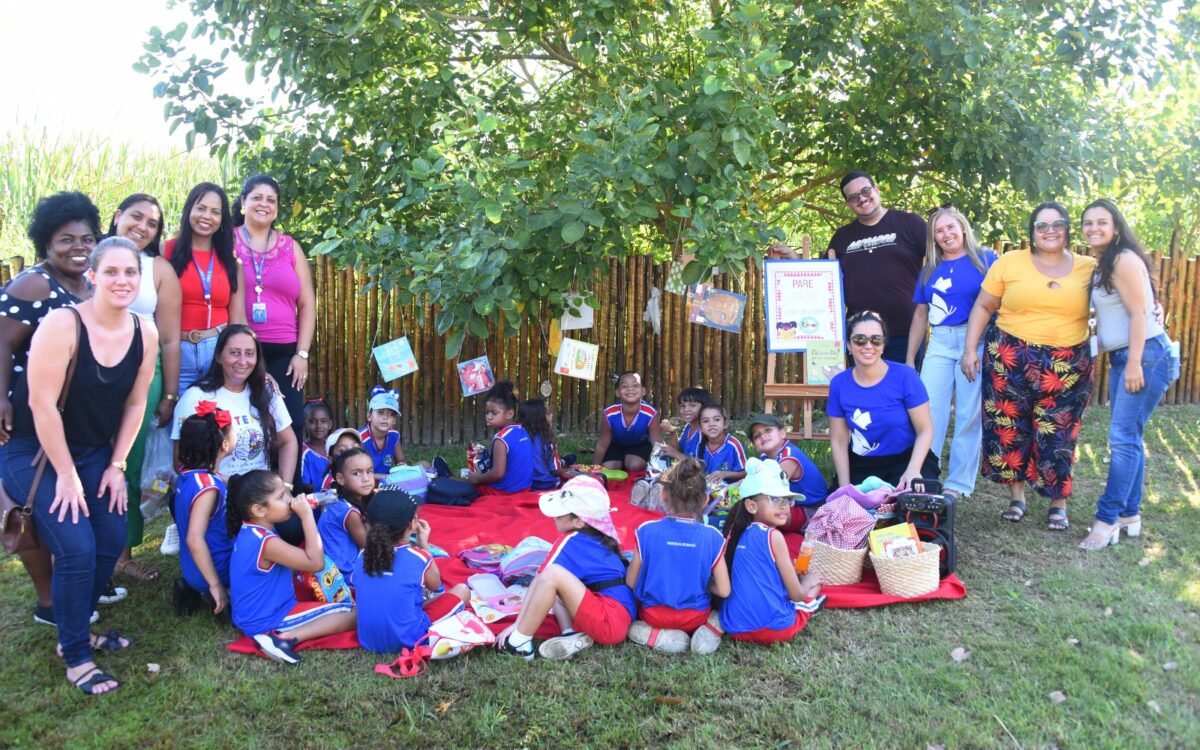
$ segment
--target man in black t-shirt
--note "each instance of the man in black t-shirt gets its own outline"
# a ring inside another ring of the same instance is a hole
[[[850,172],[841,179],[840,189],[847,205],[856,215],[856,220],[838,229],[830,240],[829,248],[840,263],[847,316],[865,309],[877,311],[886,323],[889,337],[883,356],[887,360],[905,363],[909,332],[915,307],[912,298],[925,253],[927,230],[926,221],[914,213],[881,207],[879,190],[870,176],[863,172]],[[923,345],[917,357],[918,368],[923,355]]]

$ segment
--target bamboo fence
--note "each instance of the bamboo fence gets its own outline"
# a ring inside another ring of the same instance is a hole
[[[720,275],[712,281],[718,287],[748,296],[740,335],[687,322],[685,298],[662,291],[662,331],[657,336],[643,316],[652,288],[663,290],[671,264],[657,264],[647,255],[621,262],[610,262],[609,275],[593,283],[599,305],[592,329],[568,332],[569,336],[601,345],[595,382],[553,375],[549,338],[551,320],[546,309],[528,318],[515,337],[494,332],[485,340],[468,338],[457,361],[488,355],[497,379],[512,380],[522,398],[538,397],[545,382],[552,389],[548,401],[559,431],[598,431],[599,410],[616,400],[612,378],[626,369],[641,372],[648,391],[647,400],[666,414],[672,413],[675,394],[694,384],[709,389],[735,418],[762,409],[766,371],[765,321],[762,312],[763,282],[759,260],[747,259],[743,275]],[[381,380],[371,349],[403,335],[409,339],[420,370],[391,384],[400,392],[402,412],[399,428],[405,441],[421,444],[457,443],[485,438],[482,397],[462,397],[455,361],[445,359],[443,338],[435,333],[433,308],[418,301],[403,307],[376,284],[364,292],[368,277],[353,268],[338,269],[327,256],[314,260],[319,313],[309,396],[322,395],[333,405],[337,424],[364,425],[368,391]],[[1176,239],[1169,253],[1151,255],[1151,273],[1158,298],[1164,305],[1171,337],[1181,343],[1183,374],[1168,390],[1163,403],[1179,404],[1200,402],[1200,262],[1182,256]],[[800,382],[800,356],[778,354],[774,382]],[[1092,400],[1106,403],[1108,391],[1108,357],[1100,358]],[[20,270],[20,258],[0,266],[0,284]],[[1000,252],[1013,247],[996,245]]]

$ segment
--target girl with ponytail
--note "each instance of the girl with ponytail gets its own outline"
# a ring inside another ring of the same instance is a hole
[[[178,454],[181,471],[176,484],[173,510],[182,543],[179,554],[182,577],[175,579],[173,603],[177,615],[189,615],[198,608],[201,600],[218,615],[228,606],[229,562],[233,545],[226,527],[226,481],[215,471],[222,459],[231,452],[236,441],[229,412],[219,408],[213,401],[200,401],[196,406],[195,413],[184,420],[181,427]]]

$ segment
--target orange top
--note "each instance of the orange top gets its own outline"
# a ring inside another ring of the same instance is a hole
[[[193,251],[193,261],[179,278],[182,292],[181,331],[203,330],[228,323],[228,307],[231,296],[229,281],[224,267],[213,251]],[[210,259],[212,263],[211,290],[211,308],[205,299],[200,273],[201,268],[207,275]],[[172,238],[165,243],[163,256],[170,260],[176,241]]]

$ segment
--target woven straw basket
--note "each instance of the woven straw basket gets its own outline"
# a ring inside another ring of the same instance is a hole
[[[858,583],[862,577],[862,570],[867,551],[865,547],[853,550],[842,549],[814,540],[814,550],[809,569],[820,574],[822,585],[846,585]]]
[[[923,552],[917,555],[897,558],[886,558],[870,555],[882,593],[889,595],[910,598],[930,593],[936,590],[940,586],[939,569],[941,546],[928,542],[923,542]]]

